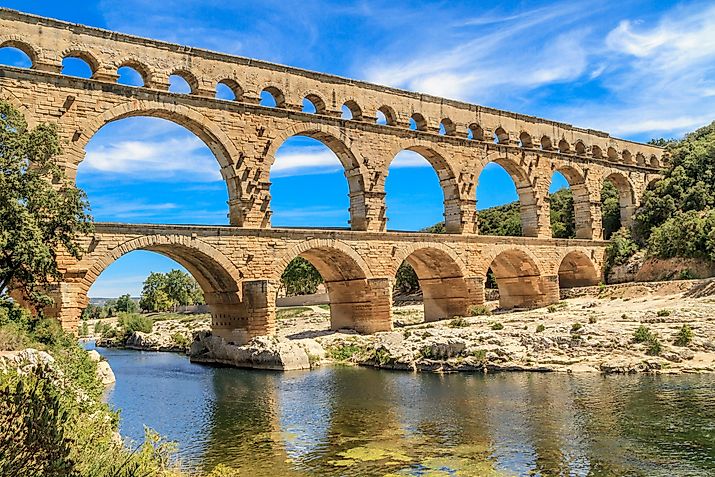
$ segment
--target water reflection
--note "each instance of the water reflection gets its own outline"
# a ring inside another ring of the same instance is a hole
[[[101,349],[110,362],[119,381],[108,399],[122,410],[122,433],[139,438],[143,423],[178,441],[183,460],[206,470],[221,462],[255,476],[364,475],[449,475],[632,476],[711,475],[715,474],[715,378],[708,376],[632,376],[610,377],[550,374],[451,375],[413,374],[341,367],[282,374],[193,365],[179,355]]]

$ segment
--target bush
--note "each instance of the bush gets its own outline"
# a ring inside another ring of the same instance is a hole
[[[494,330],[502,330],[504,329],[504,325],[501,323],[499,322],[495,322],[491,324],[491,329]]]
[[[183,334],[179,332],[176,332],[171,335],[172,339],[177,346],[177,347],[182,348],[186,348],[190,345],[190,340]]]
[[[146,333],[150,333],[153,328],[153,319],[145,315],[133,314],[122,314],[119,319],[119,323],[123,331],[123,336],[126,338],[136,331]]]
[[[657,311],[657,316],[660,317],[666,317],[671,315],[672,313],[672,311],[667,309],[662,309]]]
[[[658,340],[657,336],[653,335],[647,342],[646,354],[654,356],[660,355],[661,351],[662,351],[662,347],[659,340]]]
[[[545,331],[545,325],[543,324],[539,324],[536,329],[537,334],[538,333],[542,333],[541,332]]]
[[[644,325],[640,325],[634,333],[633,340],[636,343],[642,343],[648,341],[653,335],[649,328]]]
[[[611,236],[611,241],[606,250],[606,257],[604,266],[606,275],[608,275],[609,271],[615,266],[621,265],[627,262],[629,258],[633,256],[637,252],[639,248],[636,242],[632,239],[630,231],[626,228],[622,228],[616,232]]]
[[[662,346],[656,334],[652,332],[649,328],[641,324],[638,329],[634,333],[633,341],[636,343],[644,343],[646,346],[646,354],[651,355],[659,355],[662,350]]]
[[[691,327],[687,324],[682,326],[678,333],[674,342],[675,346],[685,347],[689,345],[692,341],[693,337],[693,332]]]
[[[591,315],[588,319],[589,324],[595,324],[597,321],[596,317],[592,316]]]
[[[488,307],[484,305],[471,305],[468,310],[471,317],[472,316],[488,316],[492,314],[491,310]]]
[[[573,323],[571,329],[571,333],[573,333],[577,332],[583,328],[583,326],[582,324],[577,322],[578,323]]]
[[[345,343],[337,346],[330,347],[327,351],[330,358],[336,361],[348,361],[354,359],[358,355],[364,352],[364,348],[354,343]]]
[[[471,324],[463,317],[455,317],[450,321],[451,322],[447,325],[452,328],[462,328],[467,327]]]

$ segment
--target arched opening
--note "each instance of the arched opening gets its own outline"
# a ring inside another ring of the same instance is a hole
[[[615,148],[611,147],[608,147],[607,152],[607,157],[609,161],[616,162],[619,160],[618,153]]]
[[[192,94],[196,92],[198,88],[198,81],[191,73],[184,71],[177,71],[169,76],[169,91],[173,93],[182,94]]]
[[[520,165],[507,158],[498,158],[486,165],[479,175],[477,186],[477,203],[479,226],[479,233],[483,235],[518,236],[536,236],[538,220],[535,194],[527,175]]]
[[[422,297],[425,322],[447,319],[468,314],[468,290],[461,267],[446,251],[437,248],[427,247],[414,250],[405,258],[397,272],[396,279],[396,287],[398,292],[405,291],[415,294],[421,293]]]
[[[271,193],[271,222],[273,226],[345,227],[352,223],[355,227],[358,222],[351,217],[351,200],[359,200],[359,195],[363,188],[361,178],[348,173],[357,167],[356,161],[346,146],[330,135],[317,131],[306,132],[287,138],[276,151],[275,158],[270,170]]]
[[[493,260],[488,268],[492,270],[499,292],[499,306],[504,309],[515,308],[531,308],[543,306],[550,300],[544,288],[540,271],[533,259],[522,250],[514,249],[501,252]]]
[[[7,41],[0,44],[0,64],[13,67],[24,68],[32,68],[35,62],[36,56],[33,50],[27,45],[21,42]]]
[[[494,134],[494,142],[498,144],[509,144],[510,140],[509,139],[509,135],[505,129],[501,127],[499,127],[495,129]]]
[[[613,173],[604,179],[602,186],[601,193],[602,220],[603,226],[603,238],[607,240],[618,230],[622,227],[626,227],[630,225],[635,203],[634,192],[629,180],[620,173]]]
[[[86,78],[88,79],[92,77],[96,71],[97,65],[92,63],[92,61],[89,56],[78,53],[73,53],[63,57],[62,64],[61,74],[75,77]]]
[[[632,154],[627,150],[623,150],[622,155],[623,162],[630,164],[633,162]]]
[[[585,144],[580,140],[578,140],[575,144],[574,148],[577,155],[586,155],[587,151]]]
[[[591,153],[593,158],[598,159],[604,158],[603,157],[603,153],[602,149],[598,146],[594,144],[591,148]]]
[[[419,113],[413,113],[409,121],[409,128],[413,130],[423,131],[427,131],[427,122],[423,115]]]
[[[87,156],[77,167],[77,184],[87,192],[94,218],[98,221],[141,223],[169,223],[228,224],[226,209],[227,189],[235,195],[235,182],[223,178],[221,164],[228,165],[227,153],[216,139],[199,125],[174,117],[160,118],[161,112],[148,112],[146,116],[112,120],[92,135],[85,148]]]
[[[390,295],[383,297],[380,304],[372,290],[375,284],[368,280],[367,266],[357,254],[344,246],[317,244],[318,240],[299,245],[296,250],[287,253],[278,268],[284,278],[284,271],[297,256],[305,260],[322,276],[330,305],[331,329],[335,330],[347,328],[366,333],[390,329],[391,325]],[[382,306],[382,314],[375,314],[374,306]]]
[[[583,174],[574,167],[570,166],[562,166],[555,170],[553,174],[549,191],[550,217],[552,234],[553,238],[572,238],[589,239],[593,238],[590,210],[590,203],[588,191]]]
[[[658,168],[662,167],[661,166],[660,162],[656,155],[651,155],[650,158],[649,162],[651,167]]]
[[[343,105],[341,109],[342,111],[342,119],[355,120],[362,120],[362,111],[358,104],[353,100],[347,100]]]
[[[224,79],[217,83],[216,90],[216,98],[229,101],[239,101],[243,98],[243,93],[242,89],[239,84],[235,80],[229,79]]]
[[[397,123],[396,115],[395,110],[388,106],[384,105],[377,109],[376,116],[376,124],[384,125],[395,126]]]
[[[266,107],[270,107],[285,108],[285,97],[283,93],[277,88],[273,86],[269,86],[262,90],[260,94],[260,100],[259,105]]]
[[[309,94],[303,99],[302,106],[302,111],[307,113],[318,114],[325,114],[326,108],[325,102],[318,95],[314,94]]]
[[[551,139],[547,136],[542,136],[540,143],[541,149],[544,150],[548,151],[553,149],[553,145]]]
[[[558,144],[559,152],[564,153],[568,153],[570,150],[570,145],[565,139],[561,139]]]
[[[447,135],[451,136],[456,134],[456,125],[452,120],[448,118],[444,118],[440,123],[440,128],[439,133],[443,135]]]
[[[485,137],[483,128],[475,123],[473,123],[468,126],[468,131],[467,135],[468,139],[473,140],[484,141]]]
[[[592,260],[582,252],[578,251],[571,251],[563,259],[559,267],[558,274],[560,288],[567,288],[593,286],[599,284],[599,274]]]
[[[131,66],[126,64],[117,69],[118,76],[117,81],[118,84],[122,84],[127,86],[142,87],[146,86],[148,76],[135,66]]]
[[[528,133],[524,131],[523,130],[520,134],[519,139],[519,143],[520,147],[527,148],[532,148],[534,147],[531,135]]]
[[[643,153],[637,153],[636,156],[636,164],[640,166],[645,166],[646,164],[646,159]]]
[[[411,146],[397,153],[389,165],[385,182],[387,227],[391,230],[409,230],[413,231],[458,233],[462,230],[459,207],[459,192],[455,177],[446,160],[430,148],[419,146]]]

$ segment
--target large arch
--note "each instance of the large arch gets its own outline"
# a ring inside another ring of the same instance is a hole
[[[539,215],[537,199],[534,187],[529,176],[529,172],[521,164],[517,162],[508,155],[501,152],[490,153],[487,163],[492,162],[500,166],[508,173],[515,185],[518,197],[522,232],[522,236],[535,237],[539,235]],[[479,187],[479,178],[476,186]]]
[[[627,227],[630,225],[637,203],[635,188],[629,178],[620,172],[612,172],[602,179],[599,189],[599,195],[605,182],[608,181],[612,183],[617,190],[620,215],[620,223],[621,227]]]
[[[390,165],[400,151],[411,151],[419,154],[429,163],[436,172],[443,195],[445,229],[446,233],[461,233],[463,228],[461,200],[457,175],[447,159],[447,154],[432,144],[417,139],[413,139],[394,146],[390,152],[390,158],[383,171],[383,179],[382,184],[384,190],[384,182],[387,177]]]
[[[582,239],[594,239],[593,223],[591,213],[591,204],[589,192],[584,173],[576,165],[570,164],[562,164],[556,166],[553,172],[562,174],[568,183],[571,191],[573,202],[573,210],[575,226],[575,238]],[[553,181],[553,173],[551,178]]]
[[[600,280],[599,273],[594,263],[584,251],[576,250],[570,251],[561,259],[558,270],[559,288],[568,288],[589,286],[593,286],[598,284]]]
[[[365,230],[367,226],[365,195],[365,185],[361,167],[359,162],[353,153],[345,137],[338,128],[324,125],[307,123],[300,123],[280,131],[264,154],[265,174],[270,174],[270,170],[275,161],[276,155],[281,146],[291,137],[302,136],[311,138],[320,142],[333,152],[343,166],[344,172],[348,185],[350,204],[350,222],[352,230]],[[269,182],[269,177],[265,177],[265,181]]]
[[[311,239],[293,246],[285,252],[274,262],[272,280],[277,282],[290,261],[297,257],[301,257],[309,261],[323,277],[330,302],[331,326],[333,330],[348,328],[361,332],[369,333],[391,329],[391,292],[388,279],[372,279],[369,267],[356,251],[349,246],[337,240]]]
[[[185,128],[194,134],[205,143],[214,155],[220,166],[220,172],[227,186],[230,224],[236,226],[242,226],[244,217],[240,207],[241,183],[232,164],[240,155],[233,143],[217,125],[201,114],[185,106],[152,101],[138,100],[118,105],[84,122],[80,134],[72,138],[74,153],[70,152],[68,160],[72,167],[68,174],[74,178],[77,167],[83,159],[86,146],[94,135],[106,124],[123,119],[133,117],[153,117],[168,120]]]
[[[427,322],[468,315],[469,299],[469,288],[465,278],[465,266],[455,252],[445,245],[438,243],[416,243],[402,249],[396,254],[393,274],[397,273],[397,269],[404,260],[410,265],[417,276],[422,291],[424,311],[424,321]]]
[[[486,263],[493,273],[498,286],[500,307],[505,309],[514,308],[534,308],[558,301],[558,290],[555,283],[552,291],[547,285],[547,281],[543,275],[536,259],[528,250],[520,248],[509,248],[499,247]],[[482,274],[486,276],[487,270],[485,269]]]

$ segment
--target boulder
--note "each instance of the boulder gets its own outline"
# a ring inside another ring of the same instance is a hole
[[[26,373],[39,366],[43,365],[47,365],[51,366],[56,360],[46,352],[30,348],[18,351],[4,352],[0,353],[0,371],[6,371],[10,369],[15,369],[21,373]]]
[[[96,374],[100,381],[104,386],[108,386],[115,383],[116,379],[114,374],[108,362],[103,360],[97,362]]]

